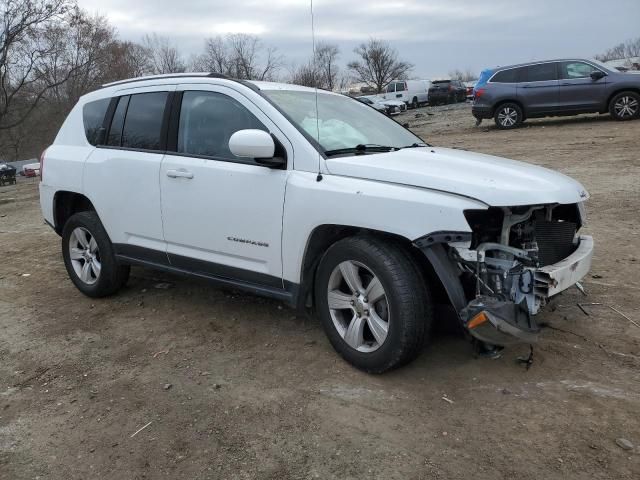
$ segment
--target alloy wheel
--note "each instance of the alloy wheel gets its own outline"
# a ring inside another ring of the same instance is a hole
[[[342,262],[334,268],[330,277],[327,290],[328,305],[332,321],[338,333],[350,347],[358,351],[368,353],[377,350],[384,342],[388,335],[390,320],[387,295],[379,279],[370,268],[359,262],[349,260]]]
[[[518,115],[517,111],[510,107],[504,107],[498,115],[498,120],[501,125],[505,127],[511,127],[515,125],[517,121]]]
[[[619,98],[616,102],[614,106],[614,110],[616,114],[619,118],[629,118],[634,116],[638,113],[639,104],[638,100],[634,97],[625,95]]]
[[[98,245],[92,234],[86,229],[82,227],[77,227],[72,232],[69,239],[69,251],[71,263],[74,270],[79,279],[86,284],[90,285],[94,284],[98,281],[102,267]]]

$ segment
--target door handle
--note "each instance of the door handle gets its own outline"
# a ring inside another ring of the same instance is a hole
[[[171,178],[180,178],[191,179],[195,176],[191,172],[181,169],[179,170],[168,170],[166,171],[166,175]]]

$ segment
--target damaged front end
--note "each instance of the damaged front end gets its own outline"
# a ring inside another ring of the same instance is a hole
[[[516,343],[535,343],[540,329],[534,317],[548,302],[551,297],[577,283],[590,269],[593,246],[592,237],[577,235],[585,219],[582,204],[558,205],[560,204],[520,207],[491,207],[485,210],[468,210],[464,212],[472,232],[441,232],[420,238],[413,243],[424,252],[442,282],[448,296],[466,330],[475,338],[487,344],[503,346]]]

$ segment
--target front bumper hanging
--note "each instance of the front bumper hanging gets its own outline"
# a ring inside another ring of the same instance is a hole
[[[549,299],[579,282],[590,270],[594,246],[592,236],[578,236],[576,248],[569,256],[554,264],[541,267],[520,265],[516,260],[501,260],[494,258],[485,258],[482,246],[478,246],[478,251],[469,249],[466,242],[435,242],[433,238],[414,242],[428,258],[442,282],[449,297],[464,327],[475,338],[486,343],[503,346],[520,343],[533,343],[537,341],[540,329],[534,318],[540,309],[548,303]],[[466,264],[473,263],[479,268],[475,271],[467,267],[466,274],[475,278],[477,282],[483,282],[480,272],[485,262],[491,263],[494,272],[504,267],[502,292],[495,292],[484,283],[482,292],[478,289],[475,297],[469,301],[461,282],[461,277],[465,271],[460,263],[456,263],[442,246],[446,243],[456,252],[457,258],[466,257]],[[518,252],[507,247],[523,259],[528,252],[522,250]]]

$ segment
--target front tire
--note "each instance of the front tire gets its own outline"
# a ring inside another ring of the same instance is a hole
[[[418,355],[423,345],[432,320],[430,295],[424,278],[412,257],[398,244],[369,237],[359,236],[344,239],[331,246],[324,256],[318,268],[315,285],[315,295],[317,310],[331,344],[339,354],[355,367],[370,373],[381,373],[408,363]]]
[[[613,97],[610,103],[609,108],[610,115],[615,119],[620,121],[624,121],[636,119],[640,117],[640,95],[631,91],[625,91],[627,92],[622,92]]]
[[[117,262],[111,242],[96,213],[88,211],[77,213],[71,216],[63,227],[62,238],[62,249],[65,266],[70,278],[76,287],[87,296],[96,298],[111,295],[118,291],[128,280],[130,269],[129,265],[121,265]]]
[[[494,118],[497,127],[501,129],[511,129],[519,127],[523,121],[523,113],[521,107],[514,103],[506,103],[499,106],[495,111]]]
[[[411,104],[411,108],[413,109],[417,109],[419,105],[418,102],[417,97],[414,97]]]

